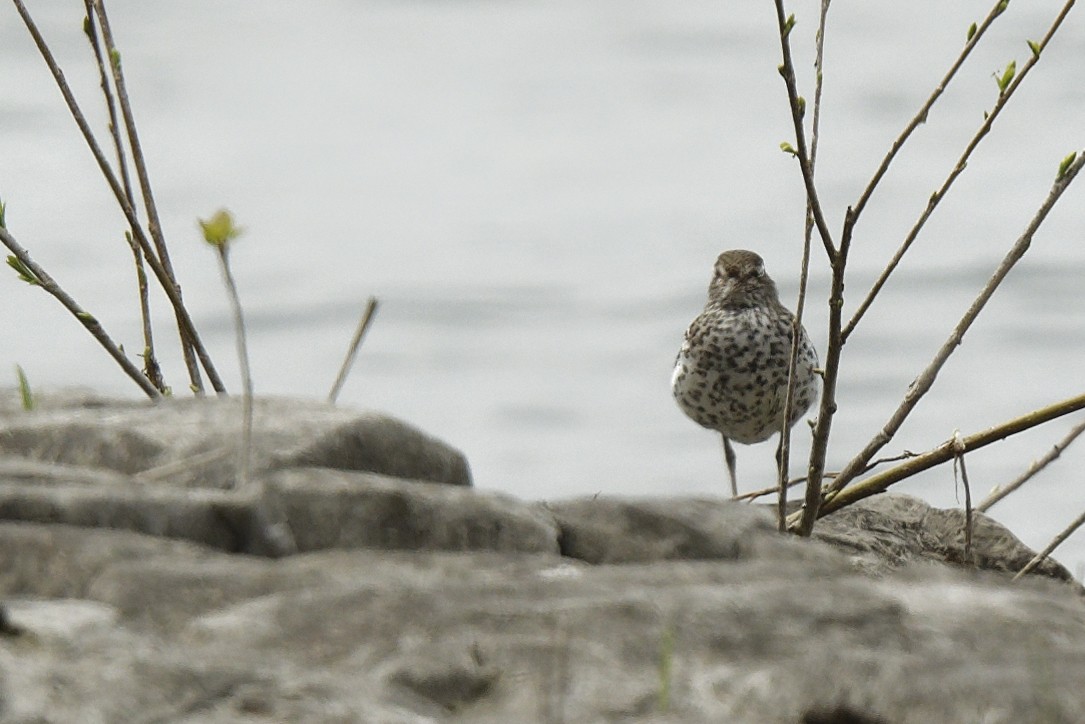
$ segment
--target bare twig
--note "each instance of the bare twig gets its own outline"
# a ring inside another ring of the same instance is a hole
[[[778,494],[780,489],[779,483],[770,487],[766,487],[756,490],[734,496],[731,500],[740,501],[752,501],[762,497],[776,493]],[[786,482],[788,488],[794,487],[805,483],[806,479],[805,477],[794,478]]]
[[[945,362],[961,343],[965,334],[1006,276],[1027,251],[1034,235],[1056,203],[1085,164],[1085,153],[1081,153],[1070,165],[1060,171],[1047,197],[1026,228],[1005,256],[990,279],[965,313],[926,369],[912,382],[903,400],[882,429],[864,448],[845,465],[840,474],[829,487],[828,493],[837,493],[855,478],[878,451],[889,442],[914,408],[931,387]]]
[[[984,512],[1016,490],[1046,467],[1050,463],[1059,457],[1064,450],[1085,430],[1085,420],[1072,428],[1069,433],[1058,442],[1042,457],[1032,463],[1026,471],[1013,481],[1004,486],[996,487],[977,507],[977,511]]]
[[[778,70],[785,81],[796,139],[796,148],[795,155],[799,163],[806,190],[807,199],[827,255],[832,258],[837,254],[832,237],[825,219],[813,179],[813,170],[807,146],[806,136],[803,126],[805,103],[801,101],[797,90],[795,72],[790,46],[789,36],[794,23],[794,16],[785,17],[783,0],[775,0],[783,61]]]
[[[788,367],[788,382],[785,395],[784,420],[781,432],[778,466],[777,524],[781,532],[786,531],[788,478],[790,465],[791,420],[794,403],[798,354],[803,327],[802,323],[807,289],[812,236],[815,223],[812,205],[808,198],[799,288],[792,328],[792,342]],[[816,166],[819,132],[824,63],[824,36],[830,0],[822,0],[816,40],[816,54],[815,65],[816,77],[810,148],[810,167],[812,174]]]
[[[787,88],[789,103],[796,135],[797,156],[807,193],[808,204],[830,263],[832,274],[829,307],[829,336],[824,369],[823,386],[817,421],[815,426],[809,463],[803,515],[795,532],[808,536],[812,531],[821,499],[821,480],[824,470],[831,422],[836,409],[835,394],[842,343],[840,336],[841,312],[843,304],[844,274],[850,243],[850,208],[845,215],[845,233],[841,240],[839,249],[835,246],[825,220],[815,186],[802,123],[804,103],[800,101],[796,86],[794,66],[790,50],[789,36],[794,23],[794,16],[785,17],[782,0],[775,0],[783,61],[779,69]]]
[[[137,128],[128,95],[119,52],[114,41],[105,6],[104,0],[92,0],[98,23],[109,58],[113,81],[130,148],[132,152],[132,158],[148,218],[148,228],[158,257],[166,276],[175,289],[177,296],[181,298],[181,290],[173,270],[163,235],[144,155],[140,143]],[[201,395],[203,386],[194,351],[194,343],[184,323],[177,319],[182,352],[193,391]]]
[[[1085,523],[1085,512],[1083,512],[1051,541],[1043,550],[1038,553],[1016,574],[1012,580],[1016,581],[1031,572],[1050,556],[1051,553]]]
[[[843,330],[842,337],[845,342],[869,308],[880,291],[958,176],[963,172],[972,153],[990,130],[997,117],[1040,58],[1042,51],[1059,28],[1076,0],[1068,0],[1040,42],[1035,46],[1030,57],[1008,86],[1001,91],[996,103],[970,141],[939,189],[930,196],[926,207],[867,294]]]
[[[841,328],[846,266],[851,240],[851,208],[845,212],[844,232],[839,252],[831,259],[831,284],[830,288],[828,338],[825,361],[823,365],[823,384],[817,419],[814,426],[803,508],[798,520],[789,519],[789,529],[803,536],[809,536],[818,517],[822,498],[822,479],[825,470],[829,437],[833,418],[836,411],[836,387],[839,376],[842,347]]]
[[[116,105],[109,80],[110,76],[106,69],[106,63],[92,18],[94,14],[93,0],[85,0],[86,16],[84,23],[84,31],[93,50],[99,71],[100,85],[110,120],[109,128],[117,158],[117,166],[128,202],[134,207],[135,203],[124,148],[119,129]],[[147,279],[141,252],[130,231],[125,239],[133,255],[136,272],[137,288],[140,306],[144,344],[144,373],[156,388],[165,393],[166,387],[154,350],[153,331],[151,321]]]
[[[868,464],[863,473],[867,472],[888,463],[911,459],[917,457],[916,453],[906,451],[898,455],[880,458]],[[741,501],[752,500],[779,492],[778,483],[777,485],[734,496],[734,500]],[[807,482],[807,476],[790,479],[787,483],[788,489]],[[833,472],[823,472],[823,480],[830,480],[836,477],[837,473]]]
[[[328,402],[334,404],[343,385],[351,369],[357,352],[378,307],[378,300],[374,297],[370,297],[358,325],[336,379],[329,393]]]
[[[142,228],[133,207],[129,202],[122,187],[100,147],[65,78],[51,51],[26,8],[22,0],[12,0],[53,77],[71,113],[114,196],[126,218],[148,264],[151,268],[174,309],[179,321],[192,343],[214,389],[220,393],[225,393],[225,389],[199,337],[191,318],[180,297],[177,285],[163,267]]]
[[[951,441],[953,445],[954,472],[956,477],[958,469],[965,493],[964,560],[966,563],[975,564],[972,555],[973,513],[971,491],[965,461],[966,448],[961,438],[959,430],[955,430]]]
[[[824,516],[858,501],[885,491],[895,483],[953,459],[956,449],[952,439],[927,452],[910,459],[899,465],[842,488],[838,492],[828,491],[819,513]],[[1085,393],[1031,412],[969,436],[959,439],[966,452],[970,452],[1055,419],[1085,408]]]
[[[31,275],[32,283],[41,288],[59,301],[82,324],[121,367],[129,377],[133,379],[150,398],[155,399],[161,397],[160,393],[132,362],[125,355],[104,329],[95,317],[86,311],[69,295],[30,257],[28,253],[5,228],[0,227],[0,240]]]
[[[1003,13],[1006,8],[1005,0],[995,0],[994,5],[982,22],[975,26],[960,54],[916,114],[909,122],[899,136],[895,140],[870,181],[854,205],[854,216],[858,219],[874,191],[897,154],[914,131],[927,120],[930,110],[946,89],[961,66],[995,19]],[[849,330],[853,325],[849,323]]]

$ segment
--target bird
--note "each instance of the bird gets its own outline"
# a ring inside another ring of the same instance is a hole
[[[732,442],[748,445],[759,443],[782,431],[795,316],[780,302],[775,283],[765,271],[763,259],[755,252],[740,249],[721,252],[715,263],[704,309],[687,328],[672,374],[672,393],[680,409],[696,423],[721,434],[732,495],[737,497],[736,457]],[[793,426],[818,398],[820,384],[817,352],[800,324],[792,410],[788,425]],[[780,447],[776,453],[779,464]]]

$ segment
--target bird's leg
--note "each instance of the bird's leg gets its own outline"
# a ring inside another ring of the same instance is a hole
[[[726,436],[722,436],[724,451],[731,487],[732,497],[737,497],[736,459],[736,454],[730,441]]]

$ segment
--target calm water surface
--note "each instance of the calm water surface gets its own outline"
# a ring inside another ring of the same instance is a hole
[[[777,146],[790,137],[771,6],[700,1],[310,2],[302,15],[289,3],[111,1],[111,11],[171,248],[187,299],[226,379],[237,389],[230,320],[213,256],[198,240],[194,219],[226,204],[248,229],[233,258],[247,313],[258,392],[323,398],[367,296],[374,293],[384,304],[340,401],[394,412],[467,451],[478,485],[533,499],[589,494],[723,494],[726,485],[718,439],[682,417],[669,396],[670,368],[684,328],[701,307],[713,259],[724,248],[759,250],[789,306],[794,304],[801,251],[802,193],[796,166]],[[1059,160],[1081,145],[1085,119],[1085,24],[1076,11],[1000,121],[847,346],[829,466],[837,468],[879,428],[1045,197]],[[1085,389],[1085,187],[1071,189],[924,401],[885,452],[920,451]],[[141,345],[122,223],[15,12],[0,9],[0,195],[9,203],[8,228],[131,350]],[[962,47],[968,25],[987,12],[989,1],[834,5],[830,21],[819,177],[834,231],[889,145]],[[853,309],[997,97],[992,72],[1029,57],[1025,39],[1040,39],[1061,2],[1012,4],[901,157],[856,229],[848,309]],[[82,384],[129,395],[137,391],[58,305],[7,275],[0,275],[0,365],[21,364],[37,386]],[[1080,474],[1085,448],[1071,448],[1046,474],[992,512],[1033,545],[1042,545],[1085,506]],[[29,3],[99,127],[104,125],[81,28],[80,3]],[[968,457],[975,497],[1012,478],[1078,421],[1065,419]],[[948,466],[897,487],[942,506],[963,500]],[[814,258],[807,327],[824,351],[828,270],[821,255]],[[772,443],[738,451],[742,487],[759,486],[772,475]],[[812,2],[795,6],[802,92],[811,97]],[[1065,544],[1060,558],[1073,568],[1085,567],[1085,533]],[[162,300],[157,300],[163,357],[174,357]],[[810,437],[799,427],[796,456],[805,457]],[[176,389],[185,388],[180,368],[166,368]]]

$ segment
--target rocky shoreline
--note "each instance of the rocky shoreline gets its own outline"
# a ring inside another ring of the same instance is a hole
[[[1085,722],[1085,599],[1067,571],[1051,560],[1020,584],[1008,580],[1034,554],[999,523],[977,514],[970,565],[963,565],[962,514],[889,493],[822,520],[812,542],[780,536],[767,509],[715,499],[601,497],[539,503],[472,489],[468,462],[459,451],[394,418],[307,402],[257,400],[251,482],[234,489],[240,406],[233,400],[181,400],[155,405],[70,393],[42,397],[39,410],[24,412],[13,392],[0,397],[0,722],[612,722]]]

